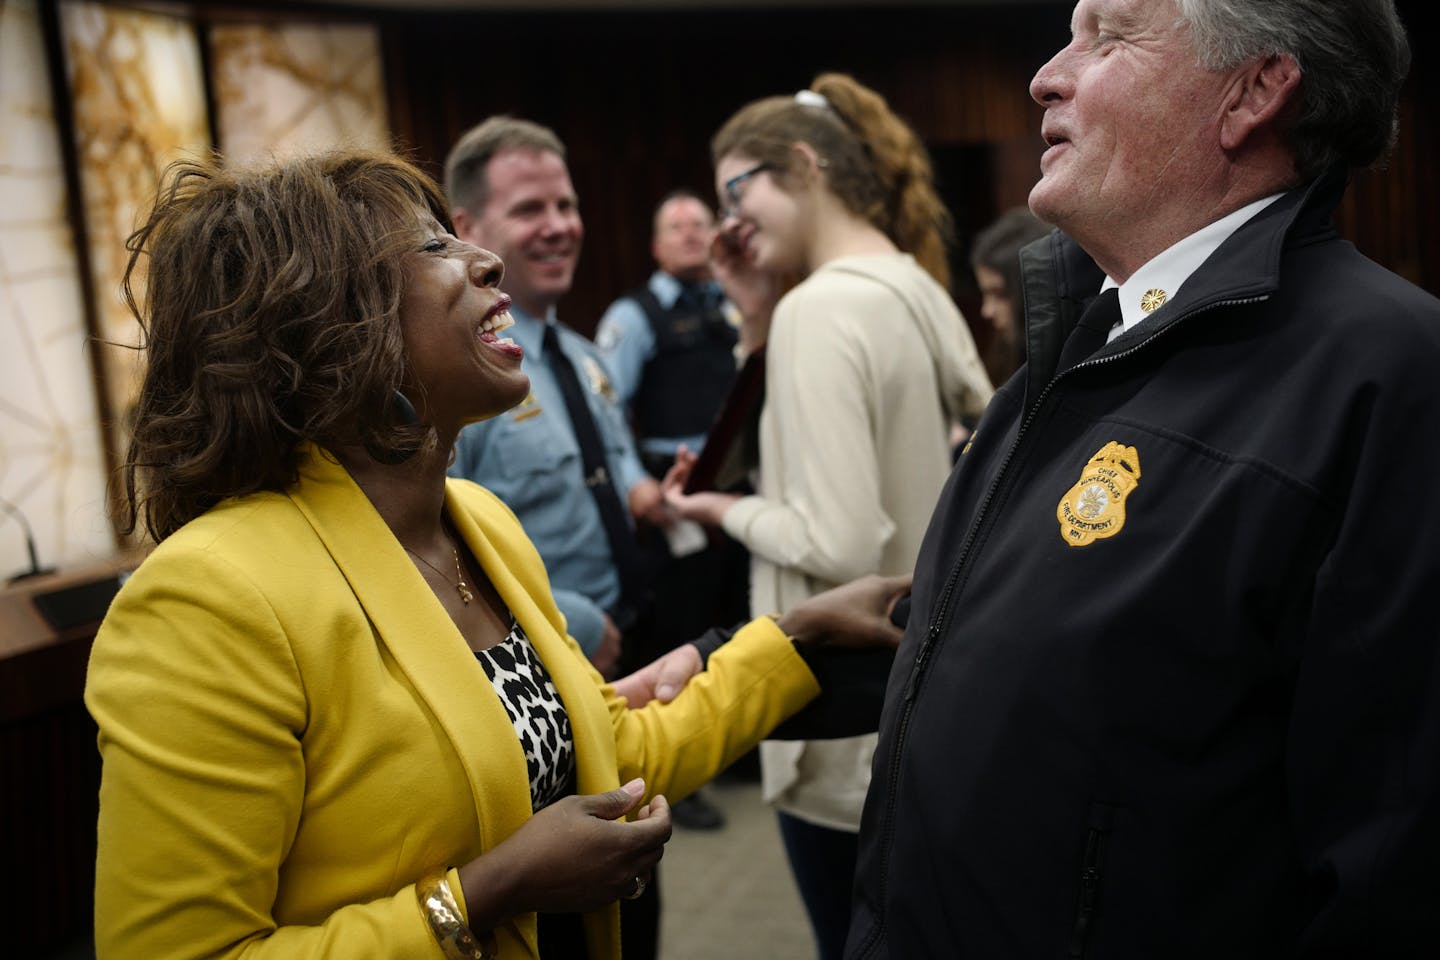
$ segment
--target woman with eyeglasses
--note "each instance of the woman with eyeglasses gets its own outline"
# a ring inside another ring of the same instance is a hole
[[[757,100],[738,111],[712,139],[723,239],[752,270],[804,276],[776,305],[770,329],[757,494],[683,493],[689,456],[681,459],[666,483],[668,501],[682,514],[720,527],[751,550],[753,610],[785,610],[829,586],[864,573],[910,571],[950,463],[950,422],[978,415],[993,392],[968,330],[947,291],[948,214],[935,190],[929,157],[918,139],[877,94],[844,75],[824,74],[798,95]],[[868,783],[874,735],[836,740],[767,742],[761,748],[765,796],[778,807],[782,836],[824,960],[840,956],[847,928],[856,836]]]

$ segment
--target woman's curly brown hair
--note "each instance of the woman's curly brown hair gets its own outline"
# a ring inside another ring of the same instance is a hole
[[[382,450],[417,446],[426,430],[392,422],[393,393],[404,382],[405,360],[398,308],[403,284],[400,255],[416,241],[418,207],[447,225],[445,201],[434,181],[410,163],[393,156],[350,151],[304,157],[253,169],[229,170],[217,159],[178,161],[166,170],[152,213],[126,243],[130,256],[123,287],[127,303],[142,325],[146,370],[133,416],[133,433],[123,470],[125,499],[120,526],[127,535],[141,525],[158,542],[223,499],[266,490],[281,491],[297,480],[298,444],[308,440],[325,447],[359,444]],[[132,282],[146,274],[143,308],[137,304]]]

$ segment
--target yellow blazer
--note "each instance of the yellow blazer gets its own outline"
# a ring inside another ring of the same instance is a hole
[[[85,700],[99,727],[102,757],[95,919],[98,960],[234,957],[437,958],[442,956],[415,898],[414,884],[427,870],[462,865],[508,837],[531,816],[527,768],[515,731],[479,663],[394,536],[346,471],[324,453],[311,448],[292,489],[223,502],[164,541],[122,588],[94,641]],[[446,485],[446,510],[548,668],[573,724],[579,793],[603,792],[641,775],[651,792],[679,798],[696,788],[819,692],[815,679],[773,621],[759,620],[740,631],[673,703],[631,710],[587,663],[554,605],[543,563],[512,513],[484,488],[454,479]],[[585,918],[592,958],[619,957],[619,911],[613,904]],[[502,957],[538,957],[534,914],[517,916],[495,932]]]

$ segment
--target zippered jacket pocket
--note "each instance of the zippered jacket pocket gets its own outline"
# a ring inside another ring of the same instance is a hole
[[[1100,907],[1101,884],[1104,876],[1106,854],[1115,818],[1116,807],[1110,804],[1095,802],[1090,805],[1087,830],[1079,878],[1076,913],[1068,953],[1069,958],[1084,958],[1086,944]]]

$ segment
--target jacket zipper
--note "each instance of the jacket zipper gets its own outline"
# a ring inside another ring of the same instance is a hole
[[[903,693],[901,713],[897,723],[895,743],[887,773],[887,803],[882,825],[882,842],[878,906],[880,915],[869,936],[861,943],[859,953],[863,958],[878,943],[885,930],[884,905],[888,891],[889,864],[894,832],[896,805],[895,797],[908,729],[920,686],[930,659],[948,622],[952,602],[962,574],[981,531],[990,521],[989,509],[1006,477],[1008,468],[1042,406],[1058,382],[1075,371],[1112,363],[1130,357],[1196,316],[1219,308],[1245,305],[1269,299],[1267,295],[1219,301],[1202,306],[1180,317],[1143,340],[1116,354],[1082,362],[1052,377],[1030,407],[984,498],[942,590],[936,612],[929,625],[925,639],[918,650]]]
[[[1088,832],[1080,880],[1079,902],[1068,953],[1069,958],[1083,958],[1086,937],[1095,914],[1104,863],[1106,835],[1100,828],[1092,826]]]

